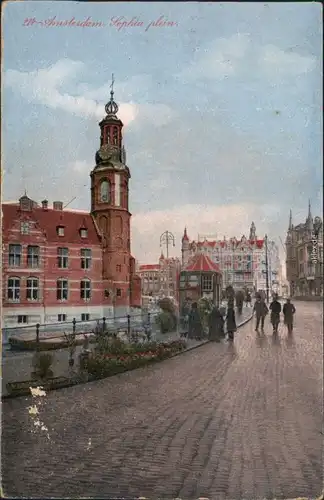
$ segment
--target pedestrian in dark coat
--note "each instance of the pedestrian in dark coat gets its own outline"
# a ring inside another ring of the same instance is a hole
[[[189,316],[189,327],[188,338],[199,340],[203,339],[203,328],[199,312],[197,303],[195,301],[192,305],[191,310]]]
[[[278,328],[280,321],[281,305],[279,301],[278,302],[278,297],[279,296],[275,295],[273,300],[269,307],[271,311],[271,316],[270,320],[273,327],[273,333],[276,334],[278,333]]]
[[[283,309],[284,319],[284,323],[287,327],[288,331],[288,334],[291,334],[293,330],[293,318],[296,311],[295,306],[291,303],[291,299],[289,298],[288,297],[286,304],[284,304]]]
[[[226,320],[226,324],[228,336],[228,340],[230,341],[234,341],[234,333],[235,333],[237,329],[236,325],[235,312],[234,308],[228,308],[227,313]]]
[[[264,326],[265,318],[268,313],[268,308],[265,302],[260,298],[262,297],[258,296],[253,309],[253,314],[256,313],[256,326],[255,331],[258,332],[259,330],[260,320],[261,322],[261,329],[263,333],[264,331]]]
[[[224,328],[224,319],[220,312],[220,311],[218,307],[214,307],[211,312],[208,319],[209,321],[209,339],[214,341],[219,342],[223,332]]]

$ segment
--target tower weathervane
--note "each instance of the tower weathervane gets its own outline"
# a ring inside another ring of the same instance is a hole
[[[118,111],[118,106],[114,100],[113,95],[114,97],[114,85],[115,81],[114,78],[114,74],[112,74],[112,80],[110,86],[111,89],[110,94],[110,101],[106,104],[105,108],[107,115],[116,115]]]
[[[113,87],[115,82],[114,79],[114,75],[112,72],[112,81],[110,86],[111,90],[111,96],[113,96],[114,92]]]

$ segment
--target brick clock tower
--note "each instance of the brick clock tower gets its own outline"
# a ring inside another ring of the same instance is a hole
[[[131,214],[129,210],[129,180],[131,176],[129,169],[126,165],[126,155],[122,139],[123,122],[117,117],[118,106],[114,100],[113,83],[110,101],[105,105],[106,116],[99,124],[101,132],[100,139],[100,147],[95,156],[95,166],[90,174],[91,180],[91,212],[96,222],[102,238],[103,260],[102,273],[104,293],[104,314],[110,316],[113,308],[114,316],[120,316],[127,314],[133,306],[139,307],[141,300],[141,286],[140,277],[135,275],[135,261],[130,252],[130,224]]]

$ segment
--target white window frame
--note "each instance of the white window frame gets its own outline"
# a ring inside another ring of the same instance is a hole
[[[56,287],[57,289],[57,300],[60,301],[67,301],[68,299],[69,289],[68,284],[68,280],[64,278],[59,278],[57,281]]]
[[[58,314],[58,322],[66,322],[67,320],[67,315],[64,313],[60,313],[62,314]]]
[[[28,235],[30,232],[30,223],[26,221],[22,221],[20,224],[20,233],[24,235]]]
[[[21,281],[19,277],[13,276],[9,276],[7,282],[7,300],[10,302],[20,302]],[[9,296],[9,290],[11,290],[12,297]],[[10,287],[10,282],[16,282],[11,284],[11,286]]]
[[[83,248],[85,249],[81,249],[81,269],[89,269],[91,268],[92,258],[92,253],[91,249],[89,249]]]
[[[57,234],[60,238],[61,237],[65,235],[65,230],[64,226],[58,226],[57,229]]]
[[[100,184],[100,202],[103,203],[109,203],[110,199],[110,189],[111,191],[110,181],[107,179],[103,179]],[[108,186],[105,188],[104,190],[104,186]]]
[[[90,321],[90,314],[88,313],[81,313],[81,321]]]
[[[81,238],[87,238],[88,236],[88,230],[84,228],[80,229],[80,234]]]
[[[22,246],[19,244],[9,244],[9,267],[19,267],[21,266],[22,256]]]
[[[91,298],[91,282],[88,278],[84,278],[84,279],[80,281],[80,298],[85,301],[89,301]]]
[[[59,247],[57,250],[57,260],[58,268],[61,269],[67,269],[69,265],[69,252],[68,248]]]
[[[40,247],[38,246],[32,245],[28,245],[27,250],[27,267],[30,268],[39,268],[40,256]]]
[[[205,292],[209,292],[213,291],[213,276],[211,275],[203,275],[202,278],[202,291]]]
[[[38,301],[39,299],[39,279],[35,277],[28,277],[26,281],[26,299],[29,301]]]
[[[28,324],[28,316],[26,315],[18,315],[17,318],[17,323],[20,324]],[[21,320],[23,321],[19,321],[19,318],[23,319]],[[25,320],[25,321],[23,320],[24,318]]]

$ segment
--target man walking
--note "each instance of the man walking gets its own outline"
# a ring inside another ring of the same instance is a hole
[[[291,335],[293,331],[293,317],[296,311],[295,306],[291,303],[291,299],[289,297],[283,307],[284,323],[287,327],[288,331],[288,335]]]
[[[261,328],[262,334],[264,331],[264,324],[265,318],[268,313],[268,308],[264,301],[265,300],[262,300],[260,296],[257,296],[256,302],[255,302],[253,310],[253,314],[256,313],[256,326],[255,331],[258,332],[259,330],[260,320],[261,322]]]
[[[281,305],[279,301],[278,300],[278,296],[279,295],[275,294],[272,303],[270,304],[271,316],[271,321],[273,328],[273,333],[274,335],[278,333],[278,328],[280,321]]]

